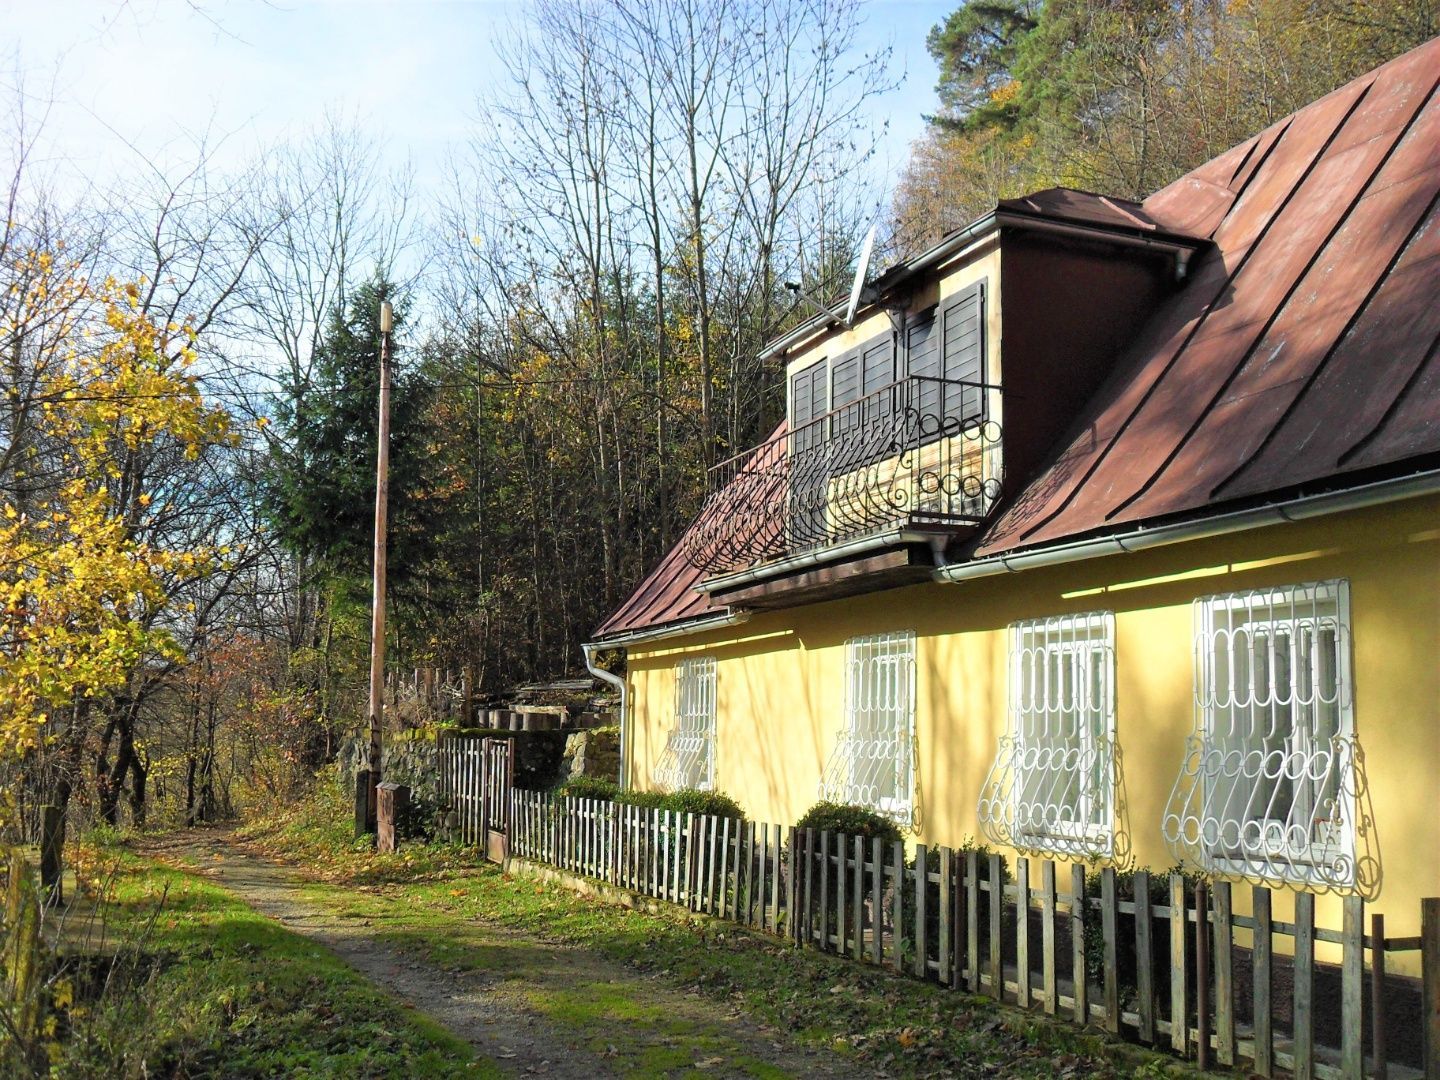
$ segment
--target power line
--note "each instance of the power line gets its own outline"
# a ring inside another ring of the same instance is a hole
[[[613,382],[615,376],[578,376],[570,378],[526,380],[479,380],[467,382],[425,383],[423,388],[441,390],[472,390],[481,389],[512,390],[551,386],[574,386]],[[96,394],[88,395],[67,393],[41,396],[34,399],[42,403],[70,403],[145,400],[176,400],[190,397],[189,393],[179,392],[157,393],[123,393],[100,395]],[[203,398],[227,398],[248,403],[257,397],[284,394],[276,390],[260,390],[250,391],[198,386],[195,391]],[[303,395],[334,398],[365,393],[361,388],[344,388],[337,390],[321,390],[313,387],[305,390]]]

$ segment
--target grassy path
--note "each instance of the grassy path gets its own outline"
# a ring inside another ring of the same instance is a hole
[[[733,1006],[718,1009],[698,994],[667,985],[593,950],[474,920],[437,922],[423,896],[384,895],[376,886],[326,886],[306,881],[298,871],[237,843],[225,832],[180,833],[146,843],[146,853],[198,872],[292,932],[323,945],[372,982],[441,1025],[507,1074],[583,1078],[687,1075],[767,1077],[856,1075],[854,1062],[823,1048],[797,1043],[770,1026],[753,1023]],[[451,887],[457,898],[467,890]]]

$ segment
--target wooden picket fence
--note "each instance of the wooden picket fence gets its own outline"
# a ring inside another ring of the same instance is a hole
[[[996,853],[918,845],[908,855],[904,845],[791,827],[513,790],[509,809],[511,854],[788,938],[801,944],[1014,1004],[1174,1051],[1207,1066],[1243,1067],[1264,1077],[1285,1069],[1297,1077],[1420,1076],[1420,1069],[1389,1061],[1386,1018],[1401,981],[1384,973],[1387,953],[1420,950],[1423,973],[1424,1076],[1440,1078],[1440,899],[1424,900],[1420,937],[1387,939],[1378,913],[1365,934],[1363,901],[1346,897],[1341,930],[1315,926],[1315,896],[1297,893],[1293,922],[1272,918],[1272,891],[1250,886],[1250,915],[1234,912],[1234,889],[1227,881],[1192,885],[1177,873],[1156,884],[1145,871],[1123,877],[1107,867],[1087,882],[1084,867],[1019,857],[1010,868]],[[1334,968],[1316,963],[1316,942],[1339,945],[1338,993],[1316,1000],[1317,981],[1333,991]],[[1276,957],[1276,938],[1292,940],[1292,955]]]
[[[482,738],[453,737],[440,739],[438,746],[440,797],[453,808],[457,816],[459,837],[462,843],[485,845],[489,832],[508,834],[513,790],[513,740],[489,737]]]

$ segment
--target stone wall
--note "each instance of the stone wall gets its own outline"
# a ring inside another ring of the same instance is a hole
[[[461,732],[427,729],[387,736],[382,747],[382,775],[384,780],[410,786],[414,803],[430,812],[441,808],[437,738],[441,734],[478,738],[491,735],[515,740],[515,786],[531,790],[547,790],[571,776],[594,776],[618,781],[620,768],[619,727],[564,732],[552,731],[493,732],[476,730]],[[368,739],[352,735],[341,740],[336,760],[347,792],[353,790],[355,773],[366,766]]]
[[[564,778],[583,776],[598,777],[618,782],[620,773],[620,740],[618,726],[573,732],[567,735],[561,766],[561,773]]]

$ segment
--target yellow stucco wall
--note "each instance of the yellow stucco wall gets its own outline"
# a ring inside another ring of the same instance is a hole
[[[1101,609],[1116,616],[1117,737],[1123,758],[1127,828],[1137,863],[1163,869],[1174,863],[1160,833],[1160,820],[1192,725],[1192,602],[1197,596],[1336,578],[1350,581],[1356,725],[1373,798],[1383,876],[1381,891],[1371,910],[1386,913],[1388,934],[1418,934],[1419,897],[1440,895],[1440,498],[1431,497],[1335,516],[959,584],[929,584],[769,613],[724,631],[665,641],[629,654],[632,709],[629,776],[642,788],[665,743],[673,715],[673,663],[685,656],[712,655],[717,659],[716,787],[735,796],[754,820],[790,823],[817,799],[818,784],[844,720],[844,643],[849,637],[891,630],[916,631],[919,842],[955,844],[979,833],[975,805],[1007,718],[1007,625],[1017,620]],[[1316,907],[1321,926],[1340,926],[1339,900],[1322,896]],[[1288,896],[1278,895],[1275,916],[1289,918]],[[1398,970],[1414,969],[1414,954],[1398,954]],[[1241,889],[1236,908],[1246,910],[1249,890]]]

